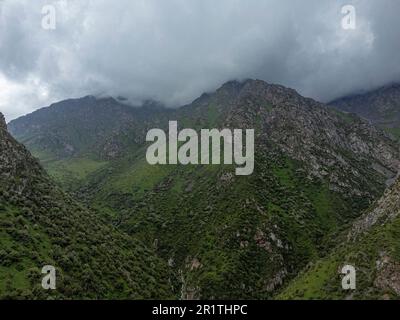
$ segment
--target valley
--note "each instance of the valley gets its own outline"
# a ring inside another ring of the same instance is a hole
[[[86,208],[95,212],[97,218],[129,239],[134,239],[146,248],[165,270],[173,297],[184,299],[344,298],[346,293],[336,291],[335,284],[340,285],[336,267],[342,263],[354,261],[363,266],[371,262],[377,246],[386,236],[396,238],[396,220],[376,229],[389,228],[387,232],[369,233],[353,243],[345,237],[356,221],[366,215],[396,178],[400,162],[400,148],[394,138],[353,114],[343,113],[316,101],[303,97],[291,89],[257,80],[227,82],[214,92],[206,93],[188,105],[175,109],[167,109],[157,104],[153,106],[131,107],[111,98],[88,97],[60,102],[8,123],[9,132],[35,155],[61,189],[69,193]],[[199,133],[205,128],[254,129],[254,173],[247,176],[236,176],[234,164],[166,165],[150,165],[146,159],[146,133],[155,127],[168,132],[169,121],[177,121],[179,129],[191,128]],[[375,283],[385,283],[384,279],[364,283],[376,288],[373,296],[396,295],[396,290]],[[362,261],[357,258],[357,245],[371,245],[371,256]],[[362,290],[360,297],[369,297],[370,293]],[[347,258],[353,253],[356,260]]]

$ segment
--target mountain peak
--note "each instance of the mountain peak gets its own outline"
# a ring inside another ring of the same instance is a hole
[[[268,83],[262,80],[256,79],[246,79],[242,81],[235,80],[229,81],[223,84],[217,91],[219,93],[223,92],[225,93],[232,94],[236,96],[241,95],[252,94],[258,95],[279,96],[283,95],[287,97],[289,96],[296,97],[301,97],[296,90],[281,85]]]
[[[244,80],[231,80],[227,82],[226,82],[217,90],[218,92],[223,91],[227,91],[233,93],[239,93],[245,88],[254,87],[258,85],[266,86],[270,85],[266,82],[262,80],[250,79],[246,79]]]
[[[7,126],[4,115],[0,112],[0,129],[4,129],[7,130]]]

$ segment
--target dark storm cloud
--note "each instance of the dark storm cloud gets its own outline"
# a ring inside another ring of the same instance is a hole
[[[400,81],[400,19],[400,0],[325,1],[321,0],[165,0],[86,0],[44,1],[2,0],[0,4],[0,108],[9,119],[56,100],[90,94],[121,95],[136,101],[152,97],[174,107],[189,102],[205,91],[214,89],[229,79],[257,78],[293,87],[304,95],[325,101],[362,89],[368,89],[393,81]],[[341,7],[347,4],[355,5],[357,15],[357,29],[345,31],[341,25]],[[41,26],[42,5],[55,4],[57,16],[56,31],[43,30]]]

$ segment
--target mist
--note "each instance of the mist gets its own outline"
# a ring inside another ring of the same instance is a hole
[[[10,120],[56,101],[90,94],[95,95],[123,96],[133,103],[151,98],[174,108],[190,102],[204,92],[212,91],[226,81],[236,79],[255,78],[292,87],[304,95],[325,102],[350,93],[374,88],[400,80],[400,1],[394,0],[331,1],[311,0],[133,0],[74,0],[52,1],[2,0],[0,5],[0,111]],[[50,30],[42,28],[43,6],[51,4],[56,8],[56,29]],[[349,30],[342,27],[343,14],[341,10],[344,5],[353,5],[356,10],[356,28]]]

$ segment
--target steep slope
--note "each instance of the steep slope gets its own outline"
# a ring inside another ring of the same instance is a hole
[[[333,110],[311,99],[307,99],[290,89],[256,80],[249,80],[242,82],[228,82],[215,92],[203,95],[191,104],[173,111],[155,110],[146,125],[128,124],[125,128],[126,136],[155,127],[167,129],[169,120],[177,120],[181,128],[255,128],[255,170],[252,176],[242,177],[234,175],[234,165],[188,166],[175,165],[161,166],[149,166],[145,158],[146,144],[142,143],[94,170],[82,180],[77,194],[89,204],[108,214],[111,222],[120,229],[154,247],[175,273],[173,284],[176,292],[184,298],[271,298],[283,283],[291,279],[311,261],[318,259],[336,244],[334,235],[339,233],[379,196],[397,173],[399,162],[399,150],[397,144],[367,122],[357,117]],[[144,141],[144,135],[138,134],[138,141]],[[60,168],[53,169],[53,175],[59,174]]]
[[[157,124],[157,117],[163,118],[170,110],[162,108],[158,103],[150,101],[145,102],[141,107],[134,107],[126,105],[112,98],[96,98],[91,95],[83,98],[66,100],[52,105],[10,122],[8,126],[11,134],[22,143],[27,146],[34,156],[38,157],[46,169],[59,181],[73,189],[92,172],[106,165],[109,161],[136,150],[143,142],[143,138],[149,127],[149,121]]]
[[[156,257],[154,253],[139,242],[125,235],[108,225],[99,213],[91,211],[75,201],[53,184],[39,164],[22,145],[16,141],[8,134],[2,113],[0,115],[0,298],[27,298],[44,299],[48,297],[69,299],[88,298],[166,298],[172,296],[168,280],[168,269],[164,263]],[[57,271],[57,290],[47,291],[41,288],[41,268],[46,265],[53,265]]]
[[[400,84],[393,84],[362,94],[339,98],[329,104],[343,111],[357,114],[370,121],[374,124],[392,134],[396,137],[400,139]]]
[[[110,159],[120,156],[125,150],[127,146],[134,147],[139,136],[144,134],[145,123],[151,116],[155,121],[152,109],[157,115],[169,111],[154,103],[148,102],[140,107],[132,107],[124,104],[112,98],[96,98],[91,95],[83,98],[66,100],[52,105],[10,122],[8,126],[11,134],[16,137],[27,146],[34,150],[51,154],[60,158],[74,157],[82,155],[91,155],[106,159]],[[122,136],[127,128],[136,129],[130,136]]]
[[[400,181],[398,181],[386,191],[384,196],[372,206],[373,207],[355,222],[350,230],[343,233],[340,238],[340,245],[330,254],[325,258],[312,264],[291,283],[277,298],[284,299],[308,299],[312,298],[327,299],[399,299],[400,293]],[[356,290],[350,292],[341,289],[341,283],[339,273],[342,267],[347,264],[353,265],[356,269]]]
[[[214,118],[219,119],[216,123],[217,127],[243,128],[255,128],[259,143],[267,142],[274,143],[288,156],[302,162],[308,166],[307,171],[312,176],[329,178],[331,188],[344,189],[344,182],[349,188],[345,192],[360,193],[359,186],[365,183],[347,181],[347,179],[367,179],[378,172],[383,176],[390,177],[396,174],[398,169],[398,145],[392,141],[365,121],[350,115],[333,112],[322,104],[310,99],[306,99],[293,90],[275,85],[269,85],[262,81],[249,80],[242,83],[228,83],[201,104],[195,102],[190,108],[209,112],[214,109]],[[209,128],[210,122],[202,124]],[[195,114],[192,118],[199,119]]]

